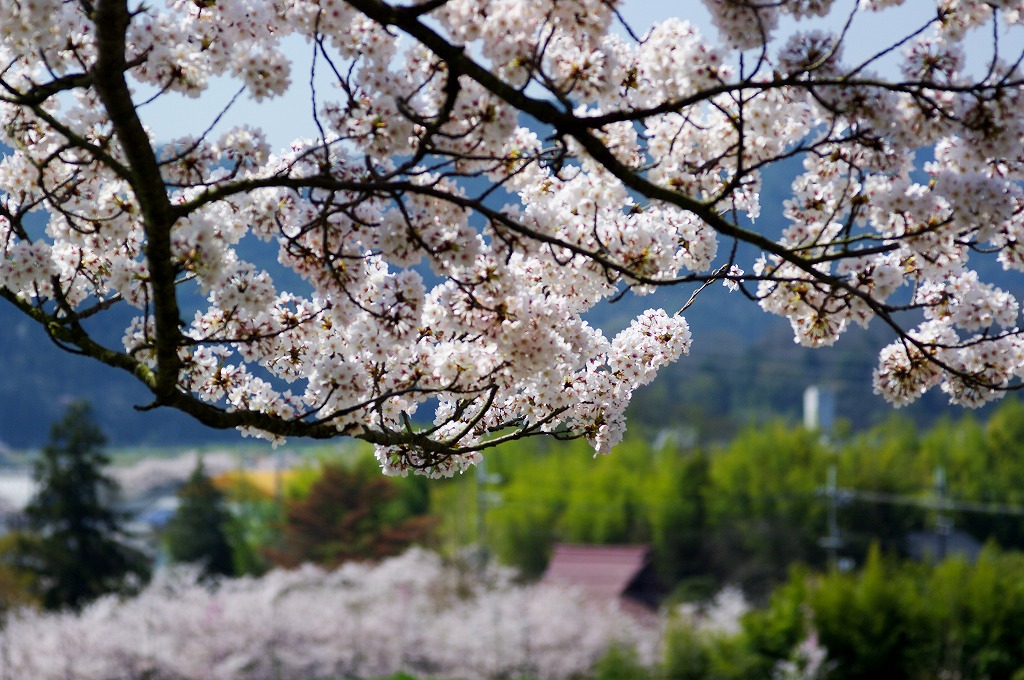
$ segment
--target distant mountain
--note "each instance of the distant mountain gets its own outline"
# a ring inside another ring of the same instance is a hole
[[[140,412],[132,408],[149,403],[148,393],[130,376],[100,364],[94,360],[70,354],[60,349],[50,341],[43,329],[5,302],[0,301],[0,347],[5,348],[0,364],[0,444],[19,449],[38,447],[46,441],[50,424],[60,416],[68,403],[77,399],[87,399],[93,403],[98,421],[112,444],[117,446],[138,445],[165,446],[187,445],[239,438],[236,432],[217,433],[184,415],[167,409]]]
[[[891,417],[895,409],[873,392],[872,377],[879,349],[893,339],[879,323],[866,330],[853,328],[832,347],[813,349],[795,344],[788,321],[759,311],[755,304],[724,290],[707,290],[707,298],[696,303],[687,313],[694,337],[691,353],[663,371],[653,383],[637,392],[629,410],[629,427],[650,432],[666,429],[683,429],[702,441],[729,439],[740,427],[780,416],[799,423],[802,418],[804,390],[815,385],[825,392],[834,418],[856,428],[870,426]],[[924,425],[945,414],[963,413],[962,409],[949,406],[944,395],[933,391],[899,412]]]
[[[631,429],[691,428],[704,438],[726,437],[739,425],[777,415],[799,418],[804,388],[817,383],[833,391],[838,416],[860,426],[888,417],[892,409],[872,393],[870,380],[878,349],[891,340],[881,328],[864,332],[855,328],[832,349],[811,350],[794,345],[787,320],[764,314],[748,299],[717,284],[706,289],[686,314],[695,338],[691,355],[663,371],[656,381],[636,395],[630,414]],[[240,440],[238,433],[213,431],[178,413],[165,408],[140,412],[133,407],[147,405],[149,394],[131,377],[87,359],[63,352],[50,342],[44,331],[9,305],[0,301],[0,344],[5,351],[0,363],[0,451],[5,446],[21,449],[40,446],[46,439],[50,423],[58,418],[68,401],[85,398],[94,403],[98,418],[113,445],[175,446]],[[689,298],[690,288],[664,289],[649,297],[628,295],[617,303],[601,305],[586,318],[613,335],[644,309],[657,306],[676,312]],[[799,165],[792,163],[765,176],[760,228],[771,225],[770,231],[782,230],[781,205]],[[241,255],[266,267],[282,287],[305,284],[257,251],[261,244],[243,242]],[[940,393],[929,397],[906,411],[923,422],[949,411]],[[108,319],[108,342],[119,346],[122,325]],[[1007,279],[997,267],[982,274],[997,284]],[[745,250],[742,265],[749,268],[755,253]],[[196,296],[189,304],[202,303]]]

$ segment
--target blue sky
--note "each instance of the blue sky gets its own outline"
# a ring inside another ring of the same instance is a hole
[[[273,149],[284,147],[295,137],[314,136],[315,130],[309,112],[309,68],[312,48],[300,39],[290,39],[286,44],[286,51],[294,59],[291,90],[284,96],[257,104],[245,95],[239,98],[218,129],[245,123],[264,128]],[[222,107],[228,103],[238,86],[222,78],[199,100],[169,94],[142,110],[143,119],[156,133],[159,138],[167,138],[185,133],[200,134],[211,124]],[[862,14],[854,25],[844,50],[847,60],[863,59],[898,39],[921,24],[935,9],[935,0],[910,0],[904,6],[877,14]],[[709,37],[716,37],[717,33],[703,4],[697,0],[677,0],[673,2],[641,0],[625,0],[621,10],[638,35],[642,35],[653,22],[673,16],[689,19]],[[989,35],[976,32],[969,39],[969,63],[976,72],[991,53]],[[836,27],[856,0],[840,0],[832,17],[828,20],[800,23],[801,29],[811,26]],[[1019,30],[1003,42],[1009,48],[1024,49],[1024,31]],[[321,98],[331,95],[329,83],[325,81],[318,88]],[[794,21],[783,23],[780,33],[786,34],[798,26]]]

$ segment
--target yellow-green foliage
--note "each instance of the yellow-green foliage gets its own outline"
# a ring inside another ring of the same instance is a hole
[[[9,612],[23,606],[37,606],[41,604],[38,596],[39,588],[39,576],[31,571],[20,556],[26,552],[24,543],[33,541],[32,536],[16,531],[0,535],[0,618]]]
[[[1005,553],[989,546],[974,565],[955,558],[934,566],[898,561],[882,557],[878,549],[872,549],[862,570],[847,574],[835,572],[817,576],[799,572],[774,595],[766,611],[749,614],[744,625],[756,651],[767,658],[782,658],[801,638],[813,630],[830,657],[830,680],[966,678],[1009,680],[1020,677],[1020,669],[1024,668],[1024,555]]]
[[[487,474],[502,481],[486,485],[484,516],[487,544],[502,561],[518,566],[531,575],[543,571],[552,541],[596,543],[652,543],[658,561],[671,576],[686,574],[687,566],[679,556],[697,540],[696,530],[702,522],[700,488],[706,476],[704,456],[696,452],[667,449],[656,451],[640,439],[627,439],[612,455],[596,457],[584,442],[515,442],[487,454]],[[476,540],[477,479],[469,475],[431,491],[435,513],[443,518],[442,531],[450,541]]]
[[[473,471],[455,480],[430,485],[432,512],[443,519],[441,533],[452,548],[475,543],[482,528],[486,544],[503,561],[520,567],[529,575],[543,572],[552,542],[651,543],[660,577],[667,587],[687,580],[681,592],[693,594],[700,579],[742,583],[757,598],[782,581],[795,561],[824,568],[827,557],[819,542],[826,532],[827,499],[822,494],[830,467],[836,468],[839,487],[895,497],[900,503],[877,503],[854,497],[838,507],[838,519],[844,540],[843,554],[862,564],[872,542],[888,555],[903,549],[907,532],[932,530],[936,514],[924,506],[933,498],[936,466],[945,467],[950,499],[1024,504],[1024,404],[1008,400],[983,424],[969,417],[959,421],[944,421],[922,433],[908,420],[895,418],[868,431],[827,443],[817,434],[781,421],[750,426],[725,445],[707,450],[668,445],[657,450],[639,437],[628,438],[609,455],[595,458],[585,442],[518,441],[486,453],[487,476],[501,478],[479,487]],[[954,524],[983,539],[991,537],[1004,547],[1024,548],[1024,524],[1019,518],[979,513],[953,513]]]

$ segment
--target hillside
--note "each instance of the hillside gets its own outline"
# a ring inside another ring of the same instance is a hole
[[[820,384],[834,392],[837,415],[860,427],[885,419],[892,411],[871,389],[871,373],[879,349],[892,339],[883,329],[853,330],[832,349],[811,350],[794,345],[788,322],[762,313],[754,302],[717,284],[703,291],[686,315],[694,337],[692,352],[635,397],[630,425],[652,432],[665,428],[691,430],[699,437],[716,439],[730,435],[739,425],[777,415],[799,418],[803,392],[808,385]],[[49,424],[59,416],[68,401],[85,398],[92,401],[113,446],[173,446],[239,440],[238,433],[213,431],[167,409],[139,412],[135,407],[147,404],[147,394],[130,376],[59,350],[42,331],[10,305],[0,303],[0,342],[7,352],[0,366],[0,447],[20,449],[40,446],[46,439]],[[644,309],[662,306],[671,312],[680,309],[692,293],[690,288],[664,289],[650,296],[627,295],[620,301],[600,306],[587,315],[588,320],[613,335]],[[759,228],[768,232],[781,230],[782,202],[789,192],[789,182],[799,171],[799,163],[793,159],[764,178]],[[266,246],[252,239],[239,244],[240,255],[267,268],[281,287],[304,285],[295,274],[278,266]],[[948,411],[941,394],[931,394],[907,411],[922,423]],[[107,343],[117,346],[123,326],[108,319]],[[757,253],[740,250],[740,265],[749,269]],[[999,284],[1002,271],[979,268],[979,274]],[[203,304],[197,295],[185,306]],[[723,242],[719,247],[723,253],[731,244]]]

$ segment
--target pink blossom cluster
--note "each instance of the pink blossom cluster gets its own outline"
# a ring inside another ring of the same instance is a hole
[[[351,563],[329,573],[308,565],[293,571],[273,571],[262,577],[202,584],[191,569],[164,571],[140,594],[130,599],[105,597],[77,613],[50,614],[24,610],[8,618],[1,641],[0,672],[40,680],[87,680],[145,678],[184,680],[304,680],[311,678],[377,678],[404,671],[420,677],[496,678],[522,675],[547,680],[582,677],[613,644],[634,647],[645,663],[654,663],[658,626],[644,626],[614,606],[589,602],[573,591],[555,586],[513,586],[506,571],[492,568],[478,572],[444,565],[437,555],[417,549],[374,566]]]
[[[67,345],[138,377],[155,394],[155,404],[180,408],[211,424],[278,441],[285,436],[345,434],[374,442],[386,472],[451,475],[478,461],[481,449],[504,439],[543,434],[586,438],[602,453],[620,441],[632,392],[689,350],[689,327],[680,314],[648,309],[612,340],[585,320],[588,310],[628,290],[643,295],[668,284],[695,291],[716,280],[757,298],[763,310],[789,319],[798,343],[830,346],[850,327],[881,319],[898,339],[882,352],[874,383],[885,398],[902,405],[935,386],[969,406],[997,398],[1024,378],[1017,299],[977,274],[976,263],[988,256],[1009,270],[1024,270],[1024,95],[1020,61],[1003,46],[980,76],[966,72],[965,34],[983,25],[997,36],[1021,27],[1023,2],[943,2],[906,39],[858,62],[844,57],[844,33],[805,28],[800,22],[836,11],[829,0],[708,0],[718,41],[678,18],[623,36],[615,3],[598,0],[457,0],[421,5],[332,0],[170,0],[129,7],[123,0],[97,0],[96,7],[53,0],[0,0],[0,142],[13,150],[0,160],[0,292]],[[141,124],[147,99],[176,93],[204,101],[225,78],[252,100],[274,99],[307,75],[313,87],[306,111],[320,133],[274,150],[253,120],[159,142]],[[762,183],[788,158],[804,159],[779,225],[761,215]],[[99,345],[85,322],[124,305],[136,310],[119,347]],[[281,41],[291,36],[306,40],[318,72],[295,74]],[[847,19],[858,23],[902,2],[862,0]],[[882,57],[903,54],[896,80],[881,72]],[[745,263],[744,243],[764,253]]]

